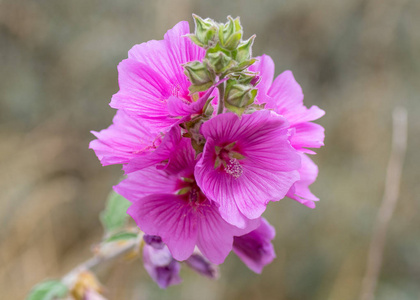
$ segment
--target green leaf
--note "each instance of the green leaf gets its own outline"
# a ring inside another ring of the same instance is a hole
[[[210,82],[200,85],[190,85],[189,90],[191,94],[194,93],[203,91],[207,91],[213,84],[212,82]]]
[[[125,232],[120,232],[111,236],[107,239],[106,238],[105,242],[111,242],[128,240],[130,239],[137,238],[138,234],[131,232],[127,232],[123,231]]]
[[[130,202],[122,196],[113,191],[109,195],[107,201],[106,207],[104,211],[100,215],[100,219],[103,225],[106,232],[111,232],[122,228],[126,223],[128,216],[126,212],[129,206],[130,206]]]
[[[61,282],[57,280],[48,280],[50,281],[45,281],[34,286],[31,291],[26,300],[47,300],[60,299],[64,298],[67,294],[68,292],[68,288]]]

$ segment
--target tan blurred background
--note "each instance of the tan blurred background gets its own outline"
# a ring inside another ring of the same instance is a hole
[[[278,231],[275,241],[277,259],[260,275],[253,274],[232,254],[222,267],[220,281],[207,280],[183,268],[184,284],[161,291],[149,278],[139,261],[119,264],[102,273],[100,278],[107,287],[109,299],[279,299],[350,300],[358,298],[374,221],[383,195],[385,174],[391,146],[392,110],[397,105],[404,105],[409,111],[408,150],[403,172],[400,199],[390,225],[376,299],[387,300],[420,299],[420,153],[420,1],[416,0],[300,0],[222,1],[164,0],[146,1],[76,0],[68,1],[46,0],[0,0],[0,299],[22,299],[34,283],[47,278],[60,277],[81,261],[89,258],[91,245],[100,240],[103,232],[97,214],[103,209],[106,195],[122,174],[118,166],[103,168],[87,145],[93,137],[88,131],[108,127],[115,112],[107,105],[112,94],[118,91],[116,67],[134,44],[163,37],[164,32],[180,20],[191,20],[192,12],[224,22],[227,15],[240,16],[247,37],[256,32],[254,55],[269,54],[276,63],[276,74],[290,68],[304,89],[306,105],[319,105],[327,114],[318,122],[326,128],[326,145],[315,158],[320,168],[319,178],[312,189],[322,199],[314,211],[287,199],[271,205],[266,216]]]

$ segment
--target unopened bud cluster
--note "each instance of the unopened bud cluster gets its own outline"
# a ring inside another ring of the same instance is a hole
[[[194,43],[206,50],[206,54],[203,61],[194,61],[184,64],[184,70],[190,81],[191,85],[189,89],[191,93],[205,91],[222,79],[227,78],[229,79],[218,88],[223,90],[220,101],[227,109],[238,114],[242,114],[245,110],[247,106],[251,105],[254,101],[257,91],[255,87],[258,82],[258,78],[257,74],[245,70],[257,60],[252,58],[252,46],[255,35],[247,40],[242,40],[243,32],[239,18],[233,19],[230,16],[225,24],[216,22],[209,18],[203,19],[194,14],[195,26],[195,33],[188,35]]]

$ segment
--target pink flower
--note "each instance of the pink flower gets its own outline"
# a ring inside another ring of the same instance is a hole
[[[137,224],[146,234],[160,236],[169,249],[173,257],[177,260],[182,261],[190,258],[196,245],[204,256],[213,263],[221,264],[232,249],[233,237],[243,235],[259,226],[259,219],[248,222],[246,228],[240,229],[228,223],[220,216],[217,206],[204,195],[197,185],[194,178],[195,154],[189,139],[183,138],[174,149],[169,162],[165,169],[158,169],[153,166],[128,174],[128,178],[114,188],[117,192],[133,202],[128,211]]]
[[[290,124],[291,132],[291,136],[290,141],[293,147],[301,152],[311,154],[316,153],[306,148],[318,148],[324,145],[324,128],[318,124],[310,122],[323,116],[325,112],[316,106],[313,106],[308,109],[303,103],[304,96],[301,87],[296,81],[291,71],[286,71],[280,74],[273,82],[274,70],[274,64],[271,58],[266,55],[256,58],[260,60],[249,68],[252,72],[260,72],[261,80],[257,87],[258,91],[256,102],[260,104],[266,103],[265,108],[273,110],[287,119]],[[314,201],[320,200],[310,192],[309,187],[315,180],[318,173],[318,169],[311,159],[302,154],[302,165],[299,171],[301,178],[292,188],[288,193],[287,196],[298,201],[311,208],[315,207]]]
[[[261,273],[264,266],[272,262],[276,256],[275,253],[274,248],[271,242],[275,236],[275,229],[263,217],[260,226],[256,229],[245,235],[234,238],[233,250],[244,263],[253,271],[257,273]]]
[[[154,40],[134,46],[128,53],[128,59],[123,60],[118,67],[120,91],[113,96],[110,104],[113,108],[126,110],[131,114],[143,119],[143,121],[157,130],[165,132],[178,121],[180,116],[188,116],[196,113],[200,113],[205,101],[197,101],[190,96],[188,90],[190,83],[184,72],[182,64],[196,60],[202,60],[206,51],[193,43],[185,35],[190,33],[188,22],[182,21],[166,33],[163,40]]]
[[[123,110],[118,110],[113,119],[113,124],[106,129],[102,130],[99,132],[91,131],[98,138],[90,142],[89,148],[93,149],[101,162],[103,166],[114,164],[124,164],[129,162],[134,157],[143,155],[151,152],[161,144],[161,135],[157,133],[153,133],[149,128],[147,128],[142,120],[128,114]]]
[[[202,125],[201,131],[206,140],[203,154],[196,166],[195,173],[197,183],[207,197],[218,203],[221,216],[229,223],[239,227],[245,226],[247,219],[254,219],[260,217],[269,201],[277,201],[283,198],[291,187],[299,178],[300,158],[297,152],[290,144],[288,138],[289,123],[284,118],[273,112],[267,110],[263,110],[239,117],[232,113],[227,113],[216,116]]]

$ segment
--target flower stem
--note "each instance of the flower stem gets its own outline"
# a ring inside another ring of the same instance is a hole
[[[224,109],[224,102],[225,86],[225,82],[222,83],[217,86],[217,87],[219,91],[219,97],[218,106],[217,115],[223,113]],[[218,79],[221,80],[224,78],[222,77]]]
[[[62,282],[70,288],[73,286],[78,274],[82,273],[81,272],[89,270],[90,272],[94,268],[108,261],[110,261],[122,256],[133,250],[137,247],[139,243],[139,239],[133,239],[117,245],[112,249],[103,253],[100,252],[96,254],[91,258],[77,266],[69,272],[62,278]]]

